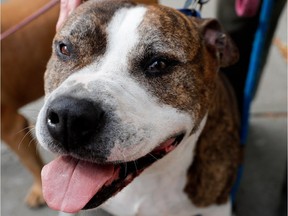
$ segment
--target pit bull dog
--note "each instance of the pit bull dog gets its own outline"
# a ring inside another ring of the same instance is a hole
[[[157,5],[147,6],[136,4],[126,0],[90,0],[79,7],[69,18],[54,38],[52,55],[45,74],[45,103],[38,116],[36,127],[36,135],[40,144],[45,148],[60,156],[43,168],[42,173],[44,198],[51,208],[70,213],[99,206],[114,215],[132,216],[136,215],[147,216],[226,216],[231,215],[231,205],[228,197],[235,177],[240,155],[238,113],[231,88],[219,71],[219,67],[225,67],[235,62],[238,57],[237,50],[216,20],[190,18],[173,9]]]
[[[59,6],[56,6],[13,34],[9,36],[1,41],[1,134],[1,138],[19,158],[23,165],[30,171],[34,178],[34,182],[25,199],[27,206],[35,208],[45,204],[42,193],[41,180],[41,170],[44,164],[39,152],[37,150],[37,143],[29,128],[33,128],[25,117],[19,111],[20,108],[37,99],[44,95],[44,82],[43,77],[46,67],[47,62],[51,54],[51,44],[56,31],[56,24],[59,14]],[[49,0],[8,0],[1,2],[2,21],[1,19],[1,31],[2,33],[14,26],[15,26],[49,2]],[[138,0],[137,2],[147,3],[148,4],[157,3],[157,0]]]

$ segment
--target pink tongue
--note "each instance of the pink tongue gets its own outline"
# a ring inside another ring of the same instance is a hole
[[[42,170],[42,179],[44,199],[45,199],[49,207],[56,210],[65,212],[70,213],[75,213],[81,210],[98,191],[113,175],[114,169],[113,165],[100,165],[75,159],[71,157],[67,156],[62,156],[47,164]]]

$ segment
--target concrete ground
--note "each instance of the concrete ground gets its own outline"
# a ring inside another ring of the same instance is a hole
[[[283,186],[286,186],[287,148],[287,64],[280,54],[275,46],[272,46],[269,58],[259,87],[257,96],[254,101],[250,121],[250,128],[246,151],[244,167],[244,172],[240,187],[237,194],[236,205],[236,210],[237,216],[282,216],[287,215],[286,211],[287,201],[282,198],[287,196],[283,191]],[[46,207],[34,210],[27,208],[23,202],[24,197],[32,182],[32,179],[30,175],[19,162],[18,158],[9,151],[5,145],[1,145],[1,216],[57,216],[58,212],[53,211]],[[287,44],[287,7],[283,13],[275,35]],[[34,122],[42,100],[40,102],[27,106],[22,111]],[[204,6],[203,17],[214,16],[215,1],[210,1],[208,5]],[[177,1],[177,6],[174,0],[163,0],[162,2],[166,4],[181,7],[184,1]],[[53,156],[48,153],[41,150],[46,162],[50,161]],[[81,215],[90,216],[96,216],[95,212],[85,212]],[[103,212],[96,215],[106,215]]]

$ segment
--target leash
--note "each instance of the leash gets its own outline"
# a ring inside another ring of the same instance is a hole
[[[186,0],[186,1],[183,8],[182,9],[178,9],[179,11],[188,16],[192,16],[194,17],[201,18],[201,14],[202,6],[210,1],[208,0]],[[197,8],[198,6],[198,10]]]
[[[59,3],[59,0],[51,0],[50,2],[46,4],[38,10],[29,16],[27,17],[19,23],[11,27],[2,33],[1,32],[0,39],[1,41],[11,35],[25,26],[30,23],[37,18],[42,15],[49,10],[55,6]]]
[[[241,132],[241,142],[242,144],[246,143],[247,139],[248,132],[249,126],[249,121],[251,104],[255,90],[256,79],[260,76],[260,63],[259,54],[263,53],[264,46],[264,42],[266,38],[267,34],[267,30],[269,26],[270,19],[274,4],[274,0],[263,0],[260,13],[258,27],[256,31],[251,53],[250,57],[250,61],[245,85],[244,94],[243,111],[243,115],[241,125],[242,125]]]

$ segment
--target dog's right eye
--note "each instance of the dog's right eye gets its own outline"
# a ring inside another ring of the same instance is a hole
[[[68,56],[70,56],[70,52],[67,45],[63,43],[59,44],[59,49],[61,53],[62,54]]]
[[[56,53],[59,58],[65,61],[65,60],[69,60],[71,58],[72,54],[72,46],[69,42],[57,41],[55,44]]]
[[[59,50],[61,53],[62,54],[66,56],[70,56],[70,52],[67,45],[63,43],[60,43],[59,46]]]

